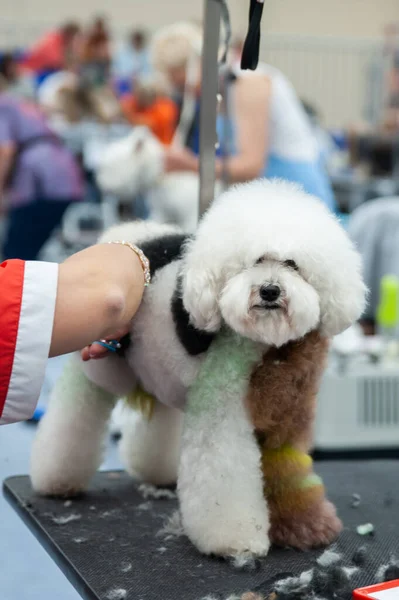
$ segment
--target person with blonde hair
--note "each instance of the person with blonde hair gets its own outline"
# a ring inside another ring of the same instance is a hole
[[[318,144],[306,115],[293,87],[281,72],[271,66],[263,64],[255,71],[242,71],[235,63],[230,69],[222,110],[218,118],[218,127],[220,147],[215,169],[217,177],[227,176],[228,181],[232,183],[247,181],[262,176],[269,178],[275,177],[299,183],[308,193],[316,195],[332,210],[336,209],[333,193],[320,154]],[[187,105],[194,105],[194,117],[186,128],[186,135],[183,144],[186,148],[173,145],[166,150],[165,167],[167,171],[199,171],[199,99],[201,92],[201,78],[207,74],[201,74],[202,28],[194,23],[177,23],[159,30],[152,42],[151,55],[154,68],[165,75],[178,94],[185,98],[183,116]]]

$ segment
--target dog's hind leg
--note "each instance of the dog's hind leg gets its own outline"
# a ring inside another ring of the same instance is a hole
[[[152,415],[148,417],[130,409],[122,428],[122,436],[120,444],[120,452],[122,460],[128,472],[143,481],[158,486],[163,486],[175,484],[177,480],[177,474],[180,451],[183,417],[183,413],[177,409],[166,406],[154,400]]]
[[[108,421],[115,402],[114,394],[105,391],[91,382],[83,372],[81,361],[77,356],[73,356],[53,389],[47,411],[40,423],[33,445],[31,459],[31,478],[33,487],[37,492],[48,495],[74,495],[84,490],[101,462]],[[106,368],[108,358],[105,358],[102,368]]]

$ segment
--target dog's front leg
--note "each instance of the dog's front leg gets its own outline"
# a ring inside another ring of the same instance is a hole
[[[247,552],[260,556],[266,555],[269,548],[269,523],[267,505],[263,493],[260,453],[253,434],[253,429],[244,406],[244,400],[248,384],[248,379],[254,363],[259,359],[258,349],[251,342],[227,336],[214,340],[199,375],[189,393],[186,413],[178,480],[178,490],[184,529],[191,540],[201,552],[208,554],[229,555]]]

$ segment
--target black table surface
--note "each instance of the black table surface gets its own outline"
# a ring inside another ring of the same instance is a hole
[[[70,501],[60,499],[39,497],[33,492],[27,476],[12,477],[5,481],[3,489],[5,496],[84,599],[107,600],[201,600],[207,597],[224,600],[233,594],[241,594],[249,590],[270,594],[275,581],[289,574],[298,574],[314,565],[320,551],[302,552],[286,549],[272,549],[267,558],[262,560],[258,569],[252,572],[237,571],[229,562],[200,555],[185,536],[171,537],[162,532],[164,524],[177,508],[176,499],[145,499],[135,482],[125,472],[98,472],[86,494]],[[367,564],[353,577],[353,588],[374,583],[377,569],[394,555],[399,556],[399,465],[398,461],[344,462],[319,462],[316,470],[324,479],[330,498],[337,506],[346,528],[333,548],[345,555],[345,561],[349,566],[354,552],[362,545],[368,548]],[[357,525],[371,522],[375,526],[375,536],[362,538],[356,531]],[[351,507],[353,493],[360,494],[361,502],[358,508]]]

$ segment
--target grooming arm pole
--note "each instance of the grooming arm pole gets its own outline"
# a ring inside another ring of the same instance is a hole
[[[200,182],[199,205],[199,217],[203,214],[214,198],[215,174],[215,147],[217,140],[216,129],[218,79],[218,57],[221,14],[221,6],[219,0],[205,0],[204,35],[202,58],[202,87],[200,109]]]

